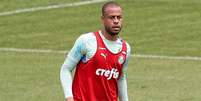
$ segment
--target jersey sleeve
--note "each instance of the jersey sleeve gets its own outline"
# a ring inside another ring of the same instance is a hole
[[[123,66],[123,76],[122,74],[123,77],[127,75],[128,62],[130,58],[131,54],[131,48],[129,44],[127,43],[126,42],[127,50],[127,54],[125,64]]]
[[[74,45],[70,51],[69,52],[65,59],[65,60],[62,66],[61,65],[60,76],[61,84],[64,92],[65,98],[69,97],[73,97],[72,90],[72,78],[71,73],[72,71],[80,60],[83,55],[85,51],[85,46],[83,36],[82,34],[76,41]]]
[[[126,42],[127,48],[127,55],[125,64],[123,66],[122,70],[122,74],[119,80],[118,81],[118,92],[120,101],[128,101],[127,85],[127,77],[126,79],[127,74],[128,62],[131,55],[131,49],[129,44],[127,43]]]

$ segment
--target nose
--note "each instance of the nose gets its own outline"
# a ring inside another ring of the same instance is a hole
[[[113,21],[116,25],[117,24],[119,23],[119,19],[116,17],[114,17]]]

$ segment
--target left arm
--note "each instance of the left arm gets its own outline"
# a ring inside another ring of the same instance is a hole
[[[127,88],[127,83],[126,76],[123,77],[123,74],[122,76],[118,81],[118,88],[119,100],[122,101],[128,101],[128,97]]]
[[[127,76],[126,78],[127,74],[128,62],[130,56],[131,50],[129,44],[127,44],[127,55],[126,59],[127,57],[125,64],[123,66],[122,70],[122,74],[119,80],[118,81],[118,88],[119,100],[122,101],[128,101],[128,97],[127,86]]]

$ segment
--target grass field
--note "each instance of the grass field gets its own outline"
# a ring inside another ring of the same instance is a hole
[[[121,4],[124,9],[124,28],[121,34],[122,37],[128,41],[132,47],[132,54],[158,55],[173,56],[184,56],[201,57],[201,36],[200,38],[201,30],[200,28],[201,24],[200,15],[201,7],[201,0],[116,0]],[[83,33],[98,30],[102,26],[99,18],[100,14],[100,10],[102,3],[98,3],[79,6],[37,11],[5,16],[0,16],[0,48],[40,49],[47,50],[64,50],[68,51],[73,45],[76,38]],[[131,57],[128,72],[128,87],[130,101],[201,101],[201,61],[189,60],[157,59]],[[59,78],[60,67],[63,62],[65,57],[63,53],[42,53],[24,52],[0,51],[0,101],[63,101],[64,99]],[[78,2],[83,0],[42,0],[38,1],[24,0],[0,0],[0,12],[13,11],[19,9],[29,8],[41,6],[47,6],[56,4]]]

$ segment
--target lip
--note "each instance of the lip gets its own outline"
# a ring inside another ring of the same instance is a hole
[[[115,29],[120,29],[120,27],[118,26],[116,26],[111,28]]]
[[[118,27],[113,27],[113,29],[117,30],[121,29]]]
[[[120,28],[120,26],[114,26],[111,28]]]
[[[120,28],[118,27],[113,28],[111,29],[116,32],[116,31],[120,31]]]

